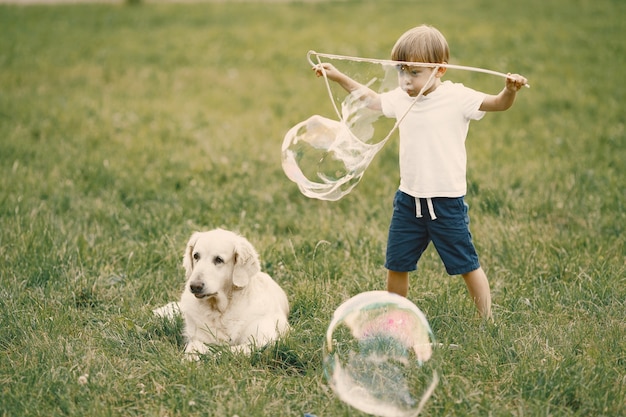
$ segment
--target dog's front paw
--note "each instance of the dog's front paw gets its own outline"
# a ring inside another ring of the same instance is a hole
[[[163,306],[156,309],[152,310],[154,315],[160,317],[171,319],[182,315],[179,304],[176,302],[171,302]]]
[[[239,354],[250,355],[254,349],[254,345],[250,344],[242,344],[238,345],[230,346],[230,350],[232,353]]]
[[[203,343],[199,341],[195,340],[196,341],[190,341],[187,345],[185,349],[185,359],[189,361],[198,361],[201,355],[208,353],[209,351],[208,347]]]

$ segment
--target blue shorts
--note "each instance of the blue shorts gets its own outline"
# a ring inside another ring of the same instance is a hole
[[[480,266],[469,228],[468,206],[464,201],[463,197],[453,198],[432,198],[429,206],[427,199],[417,199],[399,190],[395,195],[393,204],[394,208],[389,230],[385,267],[389,270],[400,272],[412,271],[417,269],[417,263],[428,244],[432,241],[449,275],[465,274],[479,268]],[[420,208],[415,204],[419,200]]]

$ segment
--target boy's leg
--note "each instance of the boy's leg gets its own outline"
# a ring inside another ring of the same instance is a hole
[[[430,241],[427,230],[424,225],[424,219],[416,217],[416,205],[420,202],[413,197],[398,190],[395,195],[393,204],[394,208],[389,230],[386,253],[385,267],[388,271],[387,276],[387,291],[406,297],[408,293],[409,281],[409,271],[416,270],[416,265],[421,255],[428,245]]]
[[[387,279],[387,291],[398,294],[402,296],[406,297],[408,293],[409,279],[409,272],[400,272],[396,271],[388,270]]]
[[[486,274],[480,266],[478,269],[462,275],[471,296],[481,316],[486,319],[492,319],[491,306],[491,297],[489,283]]]

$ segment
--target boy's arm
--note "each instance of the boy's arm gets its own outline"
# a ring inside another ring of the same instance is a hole
[[[479,109],[482,111],[503,111],[509,109],[513,104],[515,100],[517,92],[527,83],[527,79],[521,75],[515,74],[508,74],[510,77],[506,79],[505,87],[498,95],[486,95]]]
[[[335,68],[332,64],[327,63],[323,63],[312,67],[318,77],[323,76],[324,72],[328,79],[337,83],[345,90],[349,93],[357,91],[360,93],[360,99],[366,101],[367,107],[373,110],[382,110],[381,103],[379,94],[367,87],[357,82]]]

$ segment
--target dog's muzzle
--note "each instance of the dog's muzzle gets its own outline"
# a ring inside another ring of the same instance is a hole
[[[205,289],[204,283],[200,282],[192,282],[189,286],[191,292],[195,297],[199,299],[216,295],[216,293],[204,293],[204,289]]]

